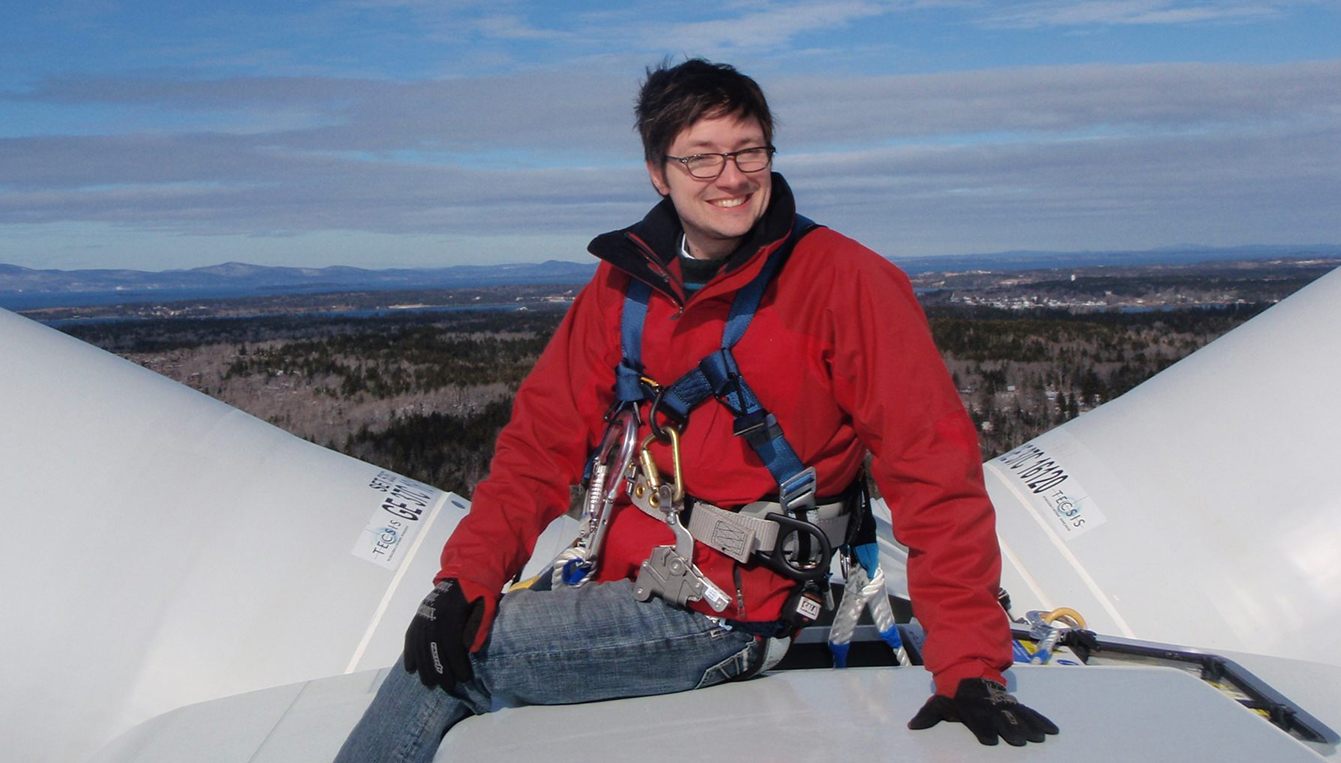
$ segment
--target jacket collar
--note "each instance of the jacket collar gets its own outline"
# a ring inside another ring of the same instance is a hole
[[[599,235],[589,244],[589,252],[637,278],[683,302],[672,285],[670,265],[677,255],[682,226],[670,197],[661,200],[642,220],[627,228]],[[723,274],[738,271],[771,246],[784,241],[791,231],[795,215],[795,201],[789,186],[780,174],[773,173],[770,205],[723,267]]]

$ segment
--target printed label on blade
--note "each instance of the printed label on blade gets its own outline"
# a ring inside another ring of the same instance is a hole
[[[1064,466],[1061,454],[1044,449],[1034,440],[996,458],[995,463],[1004,474],[1015,483],[1043,515],[1051,520],[1050,524],[1067,542],[1104,523],[1106,519],[1075,478]]]
[[[361,533],[352,551],[352,555],[391,570],[399,566],[413,538],[418,531],[428,511],[440,496],[440,490],[385,470],[377,473],[370,481],[368,487],[375,492],[378,505],[368,523]]]

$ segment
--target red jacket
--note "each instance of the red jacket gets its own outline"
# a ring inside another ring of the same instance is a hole
[[[803,461],[817,470],[819,496],[837,495],[853,481],[868,450],[876,483],[892,511],[896,536],[909,549],[908,580],[916,614],[926,630],[925,665],[935,676],[938,693],[950,695],[963,677],[1000,679],[1011,660],[1009,624],[996,599],[1000,568],[993,509],[984,489],[976,433],[947,374],[906,275],[875,253],[830,229],[818,228],[802,238],[771,284],[750,327],[733,351],[742,374]],[[748,283],[789,233],[795,213],[790,189],[775,175],[771,207],[745,243],[717,275],[685,304],[678,263],[679,220],[667,198],[634,227],[597,237],[590,250],[605,261],[574,303],[516,397],[512,418],[500,435],[488,478],[475,489],[471,510],[445,546],[439,578],[456,576],[496,592],[524,566],[542,529],[569,507],[569,486],[580,482],[586,457],[603,436],[602,418],[613,400],[614,370],[621,358],[620,321],[626,286],[634,276],[652,285],[641,353],[646,374],[668,385],[720,346],[723,326],[736,290]],[[680,440],[686,492],[723,507],[776,498],[777,484],[744,439],[732,434],[733,416],[711,398],[693,410]],[[617,510],[604,544],[598,579],[632,579],[654,546],[674,543],[666,525],[629,506]],[[795,583],[761,566],[740,565],[742,612],[734,604],[721,615],[749,621],[775,619]],[[697,543],[693,561],[723,590],[736,599],[735,560]],[[666,448],[652,448],[664,475],[672,469]]]

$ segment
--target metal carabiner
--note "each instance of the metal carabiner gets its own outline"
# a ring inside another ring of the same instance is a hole
[[[591,580],[614,510],[614,504],[622,487],[627,490],[633,479],[632,465],[637,447],[638,420],[635,408],[625,407],[612,414],[600,444],[591,461],[592,474],[584,501],[582,523],[574,546],[556,557],[552,580],[556,586],[561,583],[572,586],[580,586]]]
[[[672,457],[674,480],[673,502],[678,505],[683,502],[684,495],[679,436],[679,431],[670,425],[661,429],[669,441]],[[654,496],[661,485],[660,472],[651,454],[649,447],[654,440],[658,439],[658,435],[654,433],[648,435],[641,443],[640,459],[647,482]]]
[[[669,388],[659,386],[652,382],[654,386],[654,393],[648,412],[648,421],[651,431],[659,440],[667,441],[669,437],[668,430],[678,427],[681,432],[687,425],[687,419],[668,409],[663,410],[662,405]],[[658,421],[659,413],[667,419],[667,425],[663,428]]]
[[[595,459],[595,463],[607,465],[606,477],[609,481],[600,492],[602,500],[612,503],[617,497],[621,485],[628,480],[628,470],[634,459],[637,447],[638,420],[635,409],[627,408],[615,414],[607,428]],[[610,457],[618,448],[616,459],[612,462]]]

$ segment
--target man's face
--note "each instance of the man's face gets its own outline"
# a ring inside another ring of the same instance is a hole
[[[682,163],[668,160],[659,166],[649,162],[648,169],[652,183],[660,194],[670,196],[683,226],[692,256],[702,259],[716,259],[730,255],[767,209],[771,193],[771,173],[768,169],[743,174],[733,161],[728,160],[720,175],[714,179],[693,178]],[[763,131],[756,118],[742,120],[736,115],[702,118],[678,135],[668,150],[670,156],[684,157],[705,153],[725,153],[766,145]]]

